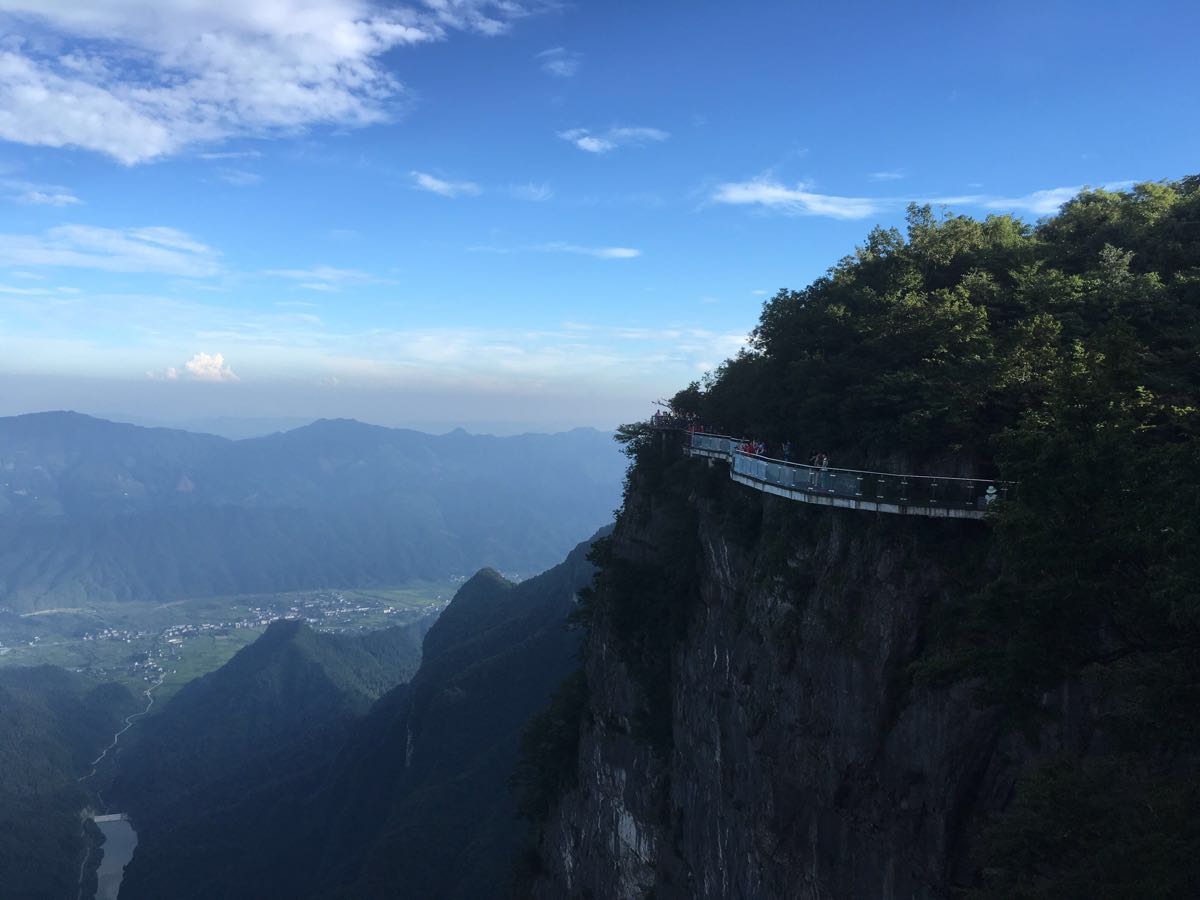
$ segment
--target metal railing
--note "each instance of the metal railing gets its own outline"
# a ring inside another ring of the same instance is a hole
[[[875,505],[984,511],[994,502],[1015,498],[1016,483],[996,480],[898,474],[805,465],[743,452],[739,448],[745,441],[722,435],[691,433],[690,449],[722,456],[730,463],[733,473],[794,492],[856,500]]]

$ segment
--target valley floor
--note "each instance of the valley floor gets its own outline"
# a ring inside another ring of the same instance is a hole
[[[272,620],[297,617],[321,631],[360,632],[406,623],[443,609],[463,579],[451,579],[439,582],[421,582],[390,588],[364,589],[336,589],[187,600],[160,604],[128,604],[45,610],[23,615],[0,614],[0,666],[53,664],[104,680],[120,681],[139,691],[148,684],[161,683],[157,696],[166,699],[191,680],[219,668],[240,649],[255,640]]]

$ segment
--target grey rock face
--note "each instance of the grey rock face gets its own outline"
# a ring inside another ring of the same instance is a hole
[[[913,687],[907,669],[920,654],[932,605],[951,602],[987,573],[964,573],[955,560],[978,552],[990,533],[984,524],[929,521],[805,507],[758,494],[737,502],[762,505],[761,530],[747,542],[730,527],[724,499],[692,495],[700,550],[697,559],[658,560],[665,565],[698,567],[698,591],[684,638],[669,648],[673,747],[661,756],[634,734],[644,695],[618,652],[613,624],[601,615],[592,628],[587,666],[592,712],[581,743],[578,785],[554,808],[541,836],[541,875],[533,891],[539,898],[938,898],[970,879],[969,846],[985,816],[1008,803],[1016,776],[1035,751],[1004,727],[1001,710],[978,705],[970,683],[937,689]],[[644,560],[661,552],[664,514],[654,498],[635,486],[613,539],[614,557]],[[1070,684],[1045,700],[1056,723],[1036,739],[1042,753],[1091,740],[1089,700]]]

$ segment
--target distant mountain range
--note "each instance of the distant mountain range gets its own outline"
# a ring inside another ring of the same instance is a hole
[[[164,601],[197,596],[391,584],[416,578],[439,579],[489,566],[508,572],[537,572],[555,563],[577,542],[607,521],[619,502],[624,461],[608,434],[590,429],[500,438],[457,431],[438,436],[341,420],[323,420],[283,433],[236,441],[210,435],[114,423],[67,411],[0,418],[0,606],[18,611],[126,600]]]

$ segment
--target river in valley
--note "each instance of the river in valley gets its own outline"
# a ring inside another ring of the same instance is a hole
[[[101,816],[95,820],[105,838],[102,850],[103,855],[98,872],[98,889],[95,896],[96,900],[117,900],[125,867],[131,859],[137,844],[137,834],[128,819]]]
[[[106,838],[102,850],[103,854],[98,872],[98,887],[94,900],[117,900],[125,866],[130,862],[137,844],[137,835],[129,820],[120,814],[95,816],[91,817]],[[110,743],[91,764],[90,772],[76,780],[82,783],[94,777],[101,762],[118,746],[121,736],[131,728],[137,720],[149,713],[154,703],[153,690],[162,684],[161,676],[143,692],[147,702],[144,709],[125,718],[123,727],[115,733]],[[80,868],[78,900],[83,900],[84,885],[83,878],[88,859],[86,854]]]

